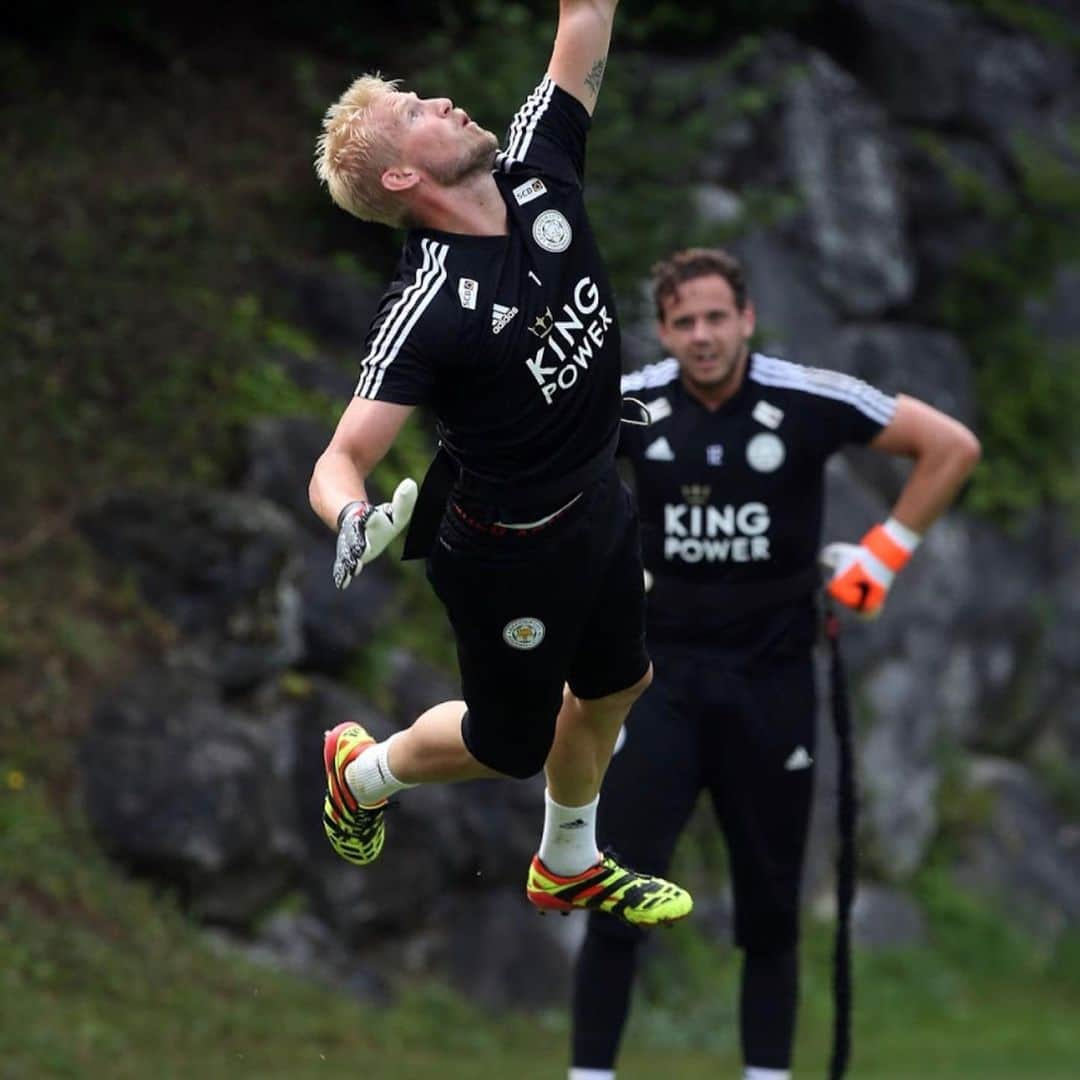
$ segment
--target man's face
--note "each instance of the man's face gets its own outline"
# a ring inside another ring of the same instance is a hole
[[[693,388],[711,393],[738,384],[755,324],[753,306],[749,303],[740,311],[729,283],[719,275],[712,274],[681,282],[675,296],[664,301],[662,318],[658,325],[658,334],[663,345],[678,361],[683,379]]]
[[[470,119],[463,109],[455,108],[449,98],[420,98],[414,93],[395,92],[389,96],[388,106],[393,111],[395,158],[404,165],[420,170],[441,185],[450,186],[477,172],[490,170],[498,144],[496,137]]]

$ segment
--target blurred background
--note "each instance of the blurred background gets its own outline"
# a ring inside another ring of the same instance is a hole
[[[366,327],[402,239],[336,211],[311,170],[321,115],[356,73],[377,69],[424,94],[447,94],[498,133],[543,72],[554,28],[555,0],[157,6],[136,1],[8,10],[0,39],[0,430],[0,1075],[7,1077],[310,1077],[346,1070],[376,1079],[564,1076],[568,976],[581,921],[538,919],[521,896],[541,824],[543,781],[419,788],[396,801],[385,857],[362,873],[333,857],[320,830],[322,730],[353,717],[381,737],[457,690],[451,644],[420,567],[384,557],[342,596],[329,583],[333,539],[306,506],[307,477],[354,385]],[[861,783],[853,1077],[1074,1077],[1080,1074],[1080,453],[1080,4],[1073,0],[763,0],[691,5],[624,0],[589,151],[590,211],[619,293],[628,369],[660,358],[644,284],[652,261],[678,246],[724,244],[745,259],[767,352],[843,370],[931,402],[977,430],[985,456],[960,504],[931,531],[877,624],[845,624]],[[736,1076],[738,1052],[724,852],[705,815],[679,848],[679,877],[699,898],[695,920],[653,940],[620,1078]],[[835,792],[831,735],[823,713],[818,796],[806,890],[806,942],[796,1076],[824,1075],[829,1040]],[[826,539],[855,539],[886,512],[904,473],[854,452],[832,462]],[[434,447],[429,416],[417,415],[375,478],[384,496],[402,475],[420,475]]]

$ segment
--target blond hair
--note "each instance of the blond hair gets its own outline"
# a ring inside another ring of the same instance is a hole
[[[338,100],[328,108],[322,123],[322,133],[316,142],[315,167],[318,178],[326,184],[332,199],[338,206],[362,220],[382,223],[395,227],[402,224],[403,210],[394,197],[381,183],[382,172],[392,163],[392,147],[387,121],[373,116],[373,106],[398,89],[398,80],[384,80],[378,72],[357,77]]]

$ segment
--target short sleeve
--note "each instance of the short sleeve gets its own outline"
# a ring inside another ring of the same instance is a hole
[[[435,326],[437,305],[435,301],[447,276],[446,265],[447,245],[426,238],[421,244],[422,258],[418,264],[401,272],[383,297],[367,335],[355,396],[400,404],[415,405],[427,403],[434,393],[436,374],[434,364],[440,337]]]
[[[837,449],[845,445],[868,443],[890,423],[895,413],[896,399],[862,380],[850,375],[825,369],[807,368],[808,378],[821,413],[824,429],[829,442]]]
[[[758,384],[800,392],[805,395],[804,405],[813,415],[826,452],[831,452],[845,445],[868,443],[891,422],[896,410],[896,398],[853,376],[832,370],[804,366],[755,354],[751,369],[751,379]]]
[[[579,187],[583,187],[586,138],[591,122],[588,112],[578,99],[564,90],[546,75],[516,113],[508,129],[504,150],[497,156],[496,167],[508,172],[516,165],[524,165],[542,174]]]

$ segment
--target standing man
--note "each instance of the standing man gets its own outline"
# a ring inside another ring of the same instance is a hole
[[[909,559],[926,529],[949,505],[979,457],[979,443],[964,426],[914,398],[889,396],[852,377],[749,352],[755,317],[740,264],[725,251],[696,249],[675,254],[653,267],[659,338],[670,357],[622,379],[623,392],[641,399],[652,424],[623,430],[623,449],[633,466],[641,514],[645,564],[653,580],[648,599],[648,645],[659,666],[657,679],[634,708],[605,781],[599,838],[643,870],[662,874],[702,789],[708,791],[726,840],[734,894],[736,944],[743,952],[739,1029],[747,1080],[788,1079],[796,1015],[799,894],[812,791],[815,706],[812,659],[817,623],[815,606],[826,460],[840,447],[854,442],[913,459],[914,466],[888,520],[871,528],[859,544],[831,544],[821,556],[833,568],[827,591],[838,601],[868,617],[879,614],[895,575]],[[573,1080],[610,1080],[629,1004],[640,936],[634,929],[593,914],[577,967],[573,1009]]]
[[[613,464],[620,423],[620,338],[613,295],[582,202],[585,142],[605,67],[616,0],[561,0],[557,33],[547,74],[512,119],[505,147],[447,98],[422,99],[376,76],[359,77],[327,112],[317,152],[317,170],[338,205],[360,218],[408,228],[402,260],[370,328],[358,386],[313,474],[309,494],[314,510],[338,535],[334,580],[343,589],[413,518],[405,555],[428,555],[427,574],[449,617],[457,644],[464,700],[442,702],[381,744],[352,722],[326,733],[324,826],[332,848],[360,866],[378,857],[384,842],[383,810],[390,796],[417,783],[547,773],[544,834],[528,872],[527,896],[540,910],[603,909],[638,927],[670,923],[692,910],[689,893],[659,878],[633,872],[597,850],[595,826],[598,791],[622,720],[652,677],[644,642],[644,600],[637,514]],[[388,504],[369,505],[364,482],[419,403],[436,413],[441,447],[418,498],[414,482],[405,479]]]

